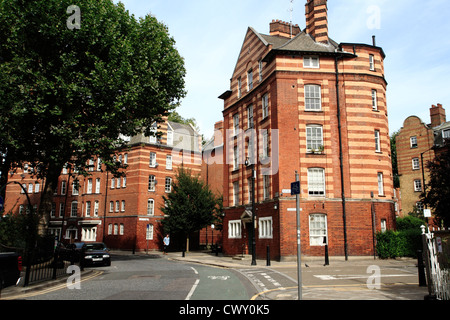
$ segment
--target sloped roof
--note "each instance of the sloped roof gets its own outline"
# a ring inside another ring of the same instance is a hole
[[[259,34],[262,39],[269,44],[273,45],[273,50],[282,51],[316,52],[331,53],[338,49],[338,44],[330,38],[329,44],[325,44],[317,42],[308,34],[302,31],[291,39],[286,38],[278,36],[274,36],[262,34]]]

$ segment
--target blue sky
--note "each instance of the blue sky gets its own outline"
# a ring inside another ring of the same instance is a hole
[[[432,104],[442,103],[450,118],[450,1],[443,0],[329,0],[328,5],[329,33],[331,38],[338,42],[372,43],[372,35],[376,36],[377,46],[382,47],[386,54],[385,67],[385,76],[388,83],[387,92],[390,132],[399,130],[407,116],[417,115],[426,123],[430,123],[429,110]],[[230,80],[247,28],[251,26],[261,33],[269,34],[269,23],[274,19],[290,21],[292,5],[292,22],[305,29],[304,0],[271,0],[121,0],[129,11],[137,17],[151,14],[168,26],[170,35],[175,39],[177,49],[184,58],[187,71],[186,82],[187,95],[177,111],[184,117],[196,119],[202,133],[207,138],[212,136],[214,123],[222,119],[223,101],[217,97],[229,88]]]

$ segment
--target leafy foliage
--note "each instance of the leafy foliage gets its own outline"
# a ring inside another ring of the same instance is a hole
[[[99,155],[109,171],[119,175],[122,165],[114,160],[115,151],[124,146],[124,142],[119,135],[132,136],[143,131],[147,136],[151,134],[150,127],[176,107],[185,95],[184,84],[185,69],[183,59],[175,48],[175,40],[168,35],[168,28],[151,15],[137,19],[126,11],[123,4],[115,4],[110,0],[89,0],[77,1],[81,14],[80,29],[69,29],[67,23],[70,17],[66,9],[75,3],[70,0],[1,0],[0,5],[0,153],[4,156],[2,172],[6,172],[12,167],[20,167],[26,161],[34,170],[38,178],[46,178],[46,189],[50,194],[64,165],[69,163],[81,173],[88,174],[86,165],[91,157]]]
[[[421,200],[425,206],[426,205],[434,209],[434,213],[437,224],[446,227],[450,227],[450,141],[447,139],[443,150],[437,155],[433,161],[428,162],[427,166],[430,176],[429,181],[425,187],[425,191],[421,196]]]
[[[397,231],[389,230],[377,233],[377,252],[380,258],[384,259],[388,258],[405,257],[416,257],[417,250],[422,250],[422,245],[421,230],[420,226],[424,224],[424,221],[418,218],[410,216],[405,216],[407,217],[397,219]]]
[[[163,197],[168,206],[160,208],[166,216],[162,222],[166,233],[182,233],[186,235],[193,232],[198,231],[207,226],[213,223],[221,224],[221,199],[215,195],[203,181],[197,176],[193,176],[190,170],[180,167],[177,173],[175,180],[172,185],[172,191],[167,197]]]

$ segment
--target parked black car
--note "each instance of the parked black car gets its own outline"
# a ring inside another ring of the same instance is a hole
[[[65,245],[61,243],[58,243],[56,250],[58,254],[60,259],[63,260],[73,262],[79,262],[82,255],[83,246],[85,245],[85,242],[77,242]]]
[[[92,265],[100,265],[111,266],[111,259],[110,255],[109,250],[104,243],[100,242],[96,242],[94,243],[85,243],[82,248],[83,254],[83,262],[85,266]]]
[[[15,285],[20,277],[22,266],[22,257],[17,253],[0,253],[0,289],[13,285]]]

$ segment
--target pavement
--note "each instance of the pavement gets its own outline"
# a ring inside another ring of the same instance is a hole
[[[276,273],[285,279],[285,283],[290,285],[266,290],[258,289],[259,293],[252,297],[252,300],[297,300],[300,292],[302,300],[424,300],[428,293],[428,287],[419,285],[417,260],[408,258],[381,260],[370,257],[349,257],[347,261],[342,257],[330,257],[328,265],[324,266],[324,258],[302,257],[301,266],[302,288],[299,292],[297,281],[298,270],[297,261],[271,261],[269,266],[266,260],[256,260],[256,265],[251,265],[251,257],[231,257],[205,252],[190,252],[183,254],[179,252],[173,252],[165,256],[170,260],[238,270],[244,270],[248,272],[265,270]],[[31,285],[25,288],[18,286],[5,288],[0,293],[0,300],[13,300],[17,296],[21,296],[51,287],[64,285],[67,281],[67,276],[59,279]],[[81,273],[82,282],[98,275],[96,269],[87,269]],[[128,252],[116,252],[116,254],[132,254]],[[162,254],[157,251],[150,254]],[[136,255],[143,255],[146,253],[136,253]]]

